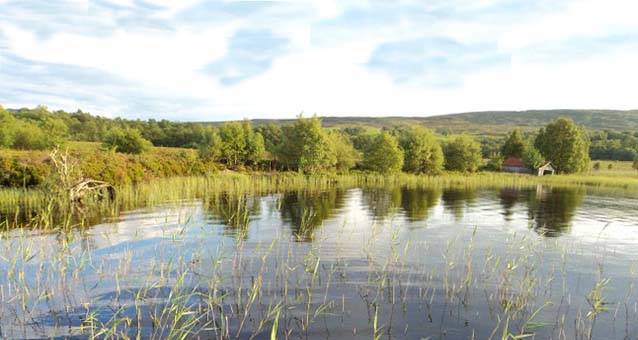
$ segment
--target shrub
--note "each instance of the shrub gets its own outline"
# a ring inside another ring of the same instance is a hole
[[[456,137],[450,142],[446,144],[444,152],[445,154],[445,168],[450,171],[471,172],[476,172],[481,164],[482,156],[480,144],[472,137],[465,135],[461,135]]]
[[[111,129],[105,137],[104,146],[108,149],[114,149],[118,152],[133,154],[140,154],[149,150],[153,145],[147,140],[143,138],[139,130],[131,128],[122,129],[118,128]]]

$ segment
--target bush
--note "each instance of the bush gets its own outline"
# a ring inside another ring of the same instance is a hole
[[[118,128],[115,128],[110,130],[105,137],[104,143],[104,147],[108,149],[115,149],[117,152],[133,154],[140,154],[149,150],[153,145],[147,140],[143,138],[139,130],[131,128],[122,129]]]
[[[369,170],[381,173],[387,174],[399,172],[402,169],[404,161],[404,154],[396,138],[387,132],[382,132],[381,134],[377,135],[369,146],[364,155],[364,167]]]
[[[476,172],[481,164],[482,156],[480,144],[472,137],[465,135],[461,135],[456,137],[450,142],[446,144],[444,152],[445,156],[445,168],[450,171],[471,172]]]
[[[0,186],[11,187],[30,187],[42,184],[45,178],[45,172],[42,167],[22,163],[15,159],[6,159],[0,157]]]

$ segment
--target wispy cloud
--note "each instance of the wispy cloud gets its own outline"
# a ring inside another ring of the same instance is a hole
[[[267,30],[243,30],[235,33],[229,40],[228,49],[227,54],[220,59],[206,66],[204,70],[220,80],[222,84],[228,85],[232,85],[260,74],[268,70],[276,58],[286,53],[288,45],[287,39],[278,36]]]
[[[638,107],[634,94],[629,93],[638,72],[633,65],[638,55],[638,3],[632,0],[428,0],[297,0],[293,1],[187,0],[0,0],[0,103],[7,107],[42,104],[73,111],[78,108],[130,117],[148,117],[211,120],[279,115],[291,118],[301,111],[330,115],[430,114],[471,110],[594,106],[613,108]]]
[[[427,86],[462,86],[463,77],[471,73],[483,71],[490,68],[499,67],[507,68],[509,64],[509,55],[498,50],[496,44],[463,44],[447,38],[422,38],[422,39],[384,43],[378,46],[373,53],[368,65],[371,69],[384,71],[391,75],[393,79],[399,83],[408,83]]]

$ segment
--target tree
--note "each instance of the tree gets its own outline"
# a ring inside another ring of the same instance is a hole
[[[522,156],[523,161],[527,167],[532,169],[536,169],[543,165],[544,161],[545,161],[543,157],[539,151],[532,145],[527,145],[524,149]]]
[[[259,133],[247,133],[247,139],[246,162],[249,163],[255,164],[263,159],[266,152],[264,142],[263,136]]]
[[[335,166],[338,171],[344,172],[354,168],[361,158],[360,152],[354,148],[353,143],[349,137],[349,136],[341,132],[333,131],[328,134],[336,157],[336,162]]]
[[[245,158],[247,154],[247,138],[246,133],[247,131],[241,123],[237,122],[227,122],[220,128],[219,133],[221,140],[221,149],[222,159],[230,166],[234,168],[245,161]]]
[[[284,126],[282,130],[283,134],[282,146],[279,151],[280,157],[289,168],[308,173],[327,170],[333,168],[337,162],[336,156],[326,132],[321,126],[321,122],[317,116],[310,118],[304,118],[300,115],[297,120],[292,124]]]
[[[283,140],[283,134],[282,130],[280,126],[270,123],[265,125],[260,126],[256,129],[257,133],[261,134],[263,138],[265,150],[268,154],[268,155],[264,157],[268,157],[272,160],[278,161],[277,157]]]
[[[43,150],[53,146],[48,144],[47,135],[35,122],[19,120],[14,125],[12,134],[13,136],[13,141],[11,147],[15,149],[30,150]]]
[[[400,147],[396,138],[387,132],[382,132],[376,136],[368,147],[364,155],[364,167],[369,170],[386,174],[399,172],[402,169],[404,161],[404,154]]]
[[[549,123],[545,128],[541,128],[535,140],[535,146],[545,158],[547,160],[551,161],[555,169],[560,173],[571,173],[580,172],[588,170],[590,161],[589,154],[589,141],[583,128],[576,125],[571,119],[561,118],[554,122]]]
[[[8,148],[12,146],[14,140],[15,118],[0,105],[0,148]]]
[[[510,135],[509,135],[501,149],[501,155],[506,158],[510,157],[521,158],[525,149],[525,142],[520,130],[515,128]]]
[[[109,149],[115,149],[117,152],[133,154],[140,154],[149,150],[152,146],[151,142],[143,138],[139,130],[132,128],[113,128],[105,135],[104,146]]]
[[[444,158],[442,149],[440,144],[433,132],[426,128],[418,127],[407,130],[400,136],[400,145],[404,152],[404,163],[403,170],[418,174],[426,174],[433,175],[438,174],[443,170]]]
[[[204,160],[208,160],[217,161],[221,158],[222,154],[221,145],[221,139],[218,133],[216,128],[210,128],[203,132],[202,138],[202,142],[198,146],[198,153],[200,158]]]
[[[444,151],[445,159],[445,168],[450,171],[473,172],[477,171],[482,161],[482,157],[480,144],[472,137],[465,135],[459,135],[446,144]]]

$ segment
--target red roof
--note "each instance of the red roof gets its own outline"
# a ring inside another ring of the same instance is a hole
[[[503,166],[508,167],[527,167],[522,159],[513,157],[509,157],[508,159],[504,161]]]

